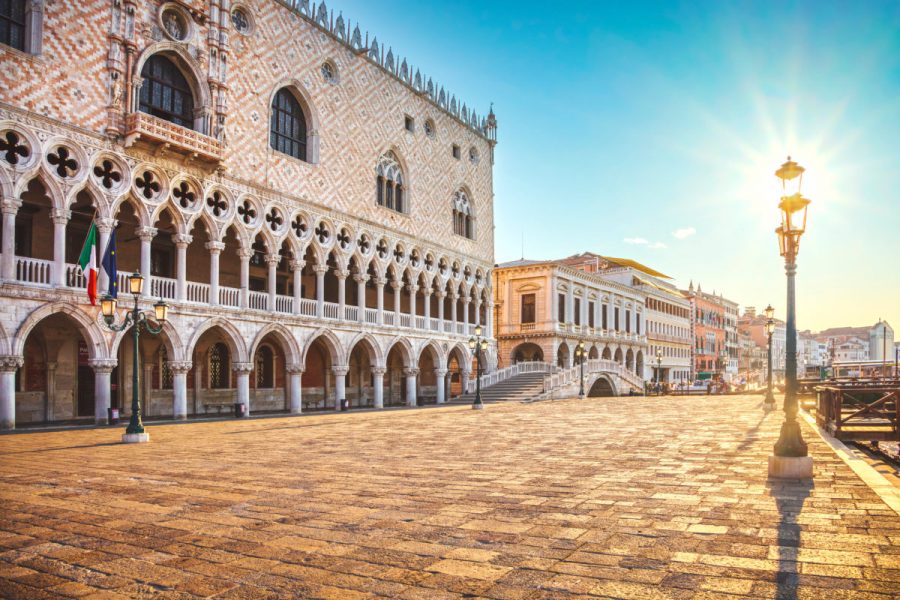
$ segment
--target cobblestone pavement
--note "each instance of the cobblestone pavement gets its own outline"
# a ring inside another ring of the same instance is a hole
[[[121,428],[0,436],[0,597],[264,597],[353,598],[374,595],[403,598],[486,597],[495,598],[617,597],[626,598],[886,598],[900,594],[900,519],[804,424],[817,470],[814,484],[767,482],[765,464],[781,420],[780,411],[764,417],[757,397],[611,398],[488,406],[484,412],[459,407],[153,426],[151,445],[116,444]]]

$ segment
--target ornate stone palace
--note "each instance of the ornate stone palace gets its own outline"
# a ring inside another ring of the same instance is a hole
[[[73,1],[11,0],[0,4],[0,185],[3,217],[0,274],[0,426],[94,419],[105,423],[109,407],[130,411],[133,346],[128,333],[112,334],[86,296],[84,275],[76,264],[92,221],[96,225],[101,252],[116,232],[120,307],[131,302],[125,277],[134,270],[145,276],[144,309],[161,297],[172,306],[162,335],[141,337],[139,380],[148,416],[183,418],[229,410],[234,402],[244,402],[252,413],[334,408],[345,397],[352,407],[441,402],[464,387],[473,365],[467,342],[478,323],[492,339],[493,192],[492,169],[497,124],[493,112],[481,118],[428,77],[324,5],[295,0],[91,0]],[[114,287],[101,270],[100,295]],[[496,366],[495,343],[491,340],[487,365]]]

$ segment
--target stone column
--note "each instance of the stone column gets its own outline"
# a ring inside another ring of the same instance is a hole
[[[95,424],[108,424],[108,414],[107,410],[111,405],[111,373],[113,369],[117,364],[117,359],[91,359],[88,364],[92,367],[95,375]]]
[[[316,316],[320,319],[324,317],[324,278],[325,274],[328,270],[328,265],[316,265],[314,269],[316,274],[316,299],[317,303],[316,312]]]
[[[395,280],[391,282],[391,286],[394,292],[394,305],[393,309],[395,322],[394,323],[395,328],[400,326],[401,302],[400,291],[402,288],[402,284],[398,281]]]
[[[430,324],[431,315],[430,302],[431,295],[433,294],[433,288],[429,286],[423,289],[424,311],[423,309],[425,324],[425,328],[430,330],[431,327]]]
[[[468,385],[470,374],[470,370],[467,369],[465,370],[461,368],[460,371],[461,394],[466,394],[468,390]]]
[[[56,371],[58,366],[58,362],[46,362],[47,376],[47,383],[45,409],[45,421],[51,421],[55,419],[55,412],[54,403],[50,400],[56,398]]]
[[[450,320],[452,324],[453,322],[454,331],[455,333],[455,325],[458,321],[457,316],[457,300],[458,296],[455,291],[451,291],[449,294],[451,305],[451,316]]]
[[[242,248],[237,252],[240,259],[240,308],[245,309],[249,308],[249,262],[254,253],[253,248]]]
[[[410,317],[411,327],[415,327],[416,306],[417,302],[417,295],[418,287],[416,284],[412,284],[408,287],[410,303]]]
[[[276,308],[276,289],[277,279],[276,270],[281,257],[277,254],[271,254],[266,256],[266,262],[268,267],[267,280],[268,302],[268,310],[271,312],[275,312]]]
[[[293,314],[300,314],[301,310],[302,288],[302,271],[305,266],[305,261],[299,260],[295,260],[290,263],[293,275]]]
[[[346,291],[346,281],[349,275],[348,271],[339,269],[335,271],[335,275],[338,281],[338,320],[345,321]]]
[[[445,298],[447,294],[445,290],[443,288],[437,292],[438,319],[439,323],[439,331],[443,332],[444,328],[445,312],[444,308],[444,304]]]
[[[109,278],[102,266],[102,259],[105,251],[112,231],[118,222],[114,219],[108,218],[96,218],[95,223],[98,236],[97,240],[98,248],[98,253],[96,257],[98,271],[97,280],[97,292],[98,298],[109,291]]]
[[[210,289],[209,304],[215,306],[219,306],[219,261],[221,252],[225,249],[225,245],[223,242],[212,241],[205,244],[206,249],[210,252]]]
[[[376,408],[383,408],[384,404],[383,401],[383,394],[384,376],[387,370],[383,367],[372,367],[371,369],[373,376],[373,384],[374,406]]]
[[[139,227],[135,230],[141,242],[140,249],[140,273],[144,279],[144,283],[146,294],[152,296],[152,276],[151,259],[152,241],[159,231],[155,228],[151,227]]]
[[[251,408],[250,403],[250,395],[249,376],[252,370],[252,363],[248,362],[233,362],[232,368],[236,375],[237,391],[236,403],[242,403],[247,407],[243,416],[249,417]]]
[[[487,304],[485,318],[484,337],[490,338],[494,337],[493,334],[493,309],[494,305],[492,300],[488,300]]]
[[[168,361],[168,367],[173,375],[173,417],[177,420],[187,420],[187,375],[193,365],[191,361]]]
[[[51,279],[51,285],[58,287],[62,287],[66,285],[66,264],[65,260],[66,252],[66,226],[71,216],[71,210],[58,209],[54,209],[50,212],[54,227],[54,252],[53,271]]]
[[[172,237],[177,250],[176,270],[176,299],[180,301],[185,301],[187,293],[186,270],[186,251],[188,246],[192,240],[192,236],[185,234],[178,234]]]
[[[436,400],[437,404],[441,404],[445,403],[445,395],[446,381],[445,379],[448,372],[447,369],[437,368],[434,370],[436,381]]]
[[[558,307],[559,299],[559,291],[554,287],[551,297],[551,321],[554,325],[553,326],[554,329],[558,329],[559,317],[559,305]]]
[[[22,203],[21,200],[11,197],[5,197],[2,201],[2,205],[3,225],[2,260],[0,263],[0,278],[10,281],[15,279],[15,222],[17,212]],[[14,423],[14,414],[12,423]]]
[[[2,356],[0,359],[0,430],[11,429],[15,429],[15,377],[16,371],[24,365],[24,358],[20,356]],[[4,241],[9,238],[4,237]]]
[[[479,326],[477,325],[482,325],[480,312],[482,304],[481,296],[476,296],[475,303],[475,320],[474,325]]]
[[[565,320],[567,324],[574,323],[574,282],[569,282],[568,289],[566,297],[565,316]]]
[[[290,393],[290,414],[300,414],[302,411],[302,376],[304,369],[302,365],[292,364],[285,367],[289,377]]]
[[[404,369],[404,375],[406,378],[406,392],[407,406],[413,407],[417,405],[417,399],[416,395],[417,391],[417,377],[419,373],[419,370],[414,368]]]
[[[471,302],[471,298],[468,294],[463,297],[463,333],[468,336],[469,314],[469,309]]]
[[[150,399],[152,387],[153,361],[148,360],[146,361],[142,361],[143,372],[140,378],[140,388],[141,386],[140,396],[142,400],[142,416],[149,416],[150,412]]]
[[[382,325],[384,324],[384,287],[386,283],[386,279],[378,275],[375,280],[377,295],[377,324]]]
[[[361,324],[365,322],[366,294],[366,283],[368,280],[368,276],[361,274],[354,275],[354,280],[357,284],[357,296],[358,320]]]
[[[335,410],[340,410],[340,404],[342,399],[346,399],[346,376],[349,371],[349,367],[344,365],[341,365],[332,367],[332,371],[335,376]]]

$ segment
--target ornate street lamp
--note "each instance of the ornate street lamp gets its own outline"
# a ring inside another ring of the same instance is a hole
[[[141,418],[141,411],[138,376],[139,335],[142,328],[155,336],[162,331],[162,325],[166,322],[168,314],[168,305],[161,299],[153,305],[154,311],[152,317],[157,325],[152,324],[147,314],[139,310],[138,301],[143,285],[143,277],[137,272],[128,277],[129,291],[134,295],[134,307],[126,313],[125,318],[121,325],[114,325],[117,304],[117,300],[107,294],[101,300],[101,312],[107,326],[113,331],[117,332],[124,331],[133,325],[133,362],[132,385],[132,405],[130,421],[123,438],[124,443],[149,442],[149,434],[145,432]]]
[[[656,378],[656,383],[657,395],[660,395],[661,372],[661,368],[662,354],[661,349],[658,348],[656,352],[657,365]]]
[[[584,365],[586,357],[585,344],[583,340],[578,343],[575,352],[575,356],[580,364],[580,382],[579,399],[583,399],[585,397],[584,380]]]
[[[470,338],[469,343],[469,347],[474,351],[476,358],[476,396],[472,406],[473,409],[480,410],[484,408],[481,396],[481,392],[480,379],[482,371],[482,353],[487,350],[488,344],[486,339],[482,338],[482,329],[480,325],[476,325],[474,333],[474,337]]]
[[[775,409],[775,400],[773,392],[772,371],[772,346],[773,334],[775,330],[774,309],[770,304],[764,311],[767,319],[765,326],[768,341],[767,348],[767,391],[763,407],[767,411]]]
[[[795,288],[796,260],[799,250],[800,239],[806,229],[808,200],[801,195],[802,177],[805,169],[789,158],[775,173],[782,182],[782,194],[779,205],[782,221],[776,232],[781,256],[785,258],[785,268],[787,283],[785,386],[784,405],[785,416],[779,438],[774,447],[774,455],[769,460],[769,475],[777,477],[812,478],[812,458],[808,456],[808,448],[802,437],[798,420],[797,383],[797,368]]]

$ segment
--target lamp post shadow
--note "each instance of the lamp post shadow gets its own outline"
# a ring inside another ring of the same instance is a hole
[[[773,480],[767,484],[770,494],[775,500],[779,516],[777,528],[778,570],[776,577],[777,592],[775,597],[779,600],[797,600],[800,580],[798,554],[801,544],[801,525],[797,522],[805,502],[811,495],[814,485],[812,480]]]

